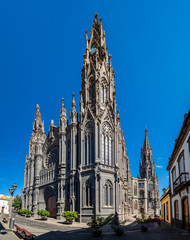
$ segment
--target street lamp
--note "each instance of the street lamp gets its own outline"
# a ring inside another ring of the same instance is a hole
[[[17,187],[17,185],[15,184],[13,184],[12,187],[9,188],[9,191],[11,195],[10,204],[10,208],[9,219],[9,228],[11,228],[11,224],[10,223],[11,223],[12,211],[12,202],[13,194]]]

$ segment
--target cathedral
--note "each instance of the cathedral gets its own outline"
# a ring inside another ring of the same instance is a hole
[[[84,60],[82,71],[82,81],[80,95],[80,112],[76,112],[76,106],[75,95],[72,96],[72,108],[70,112],[70,121],[68,121],[67,114],[64,104],[63,98],[60,110],[59,126],[55,126],[53,121],[51,121],[48,134],[46,135],[39,106],[37,104],[32,134],[29,144],[29,153],[26,157],[24,183],[22,195],[23,197],[23,203],[22,207],[33,211],[35,216],[37,213],[37,209],[45,209],[49,211],[51,216],[61,220],[61,215],[65,210],[78,211],[79,222],[88,222],[92,216],[100,216],[105,217],[112,213],[117,213],[121,221],[126,220],[128,216],[136,213],[134,206],[139,199],[134,194],[134,188],[135,184],[140,184],[140,181],[131,177],[129,161],[125,144],[124,134],[120,126],[120,118],[119,111],[116,111],[116,96],[114,76],[114,72],[111,61],[112,57],[108,52],[105,39],[105,33],[102,26],[102,19],[98,20],[97,14],[95,14],[89,38],[86,31],[86,51],[83,56]],[[142,159],[140,167],[140,175],[142,182],[148,178],[146,188],[149,188],[151,182],[155,183],[156,178],[152,178],[155,174],[152,159],[152,152],[148,142],[148,138],[145,137],[147,142],[142,151]],[[141,212],[143,208],[146,214],[147,212],[145,205],[150,203],[145,201],[143,207],[139,205]],[[152,191],[157,201],[159,196],[155,195],[155,191]]]
[[[135,215],[139,215],[139,213],[143,213],[147,215],[154,216],[159,216],[160,214],[159,199],[159,185],[158,178],[155,174],[155,165],[153,161],[152,150],[150,146],[147,133],[147,128],[145,131],[145,135],[144,144],[141,150],[141,160],[139,164],[139,177],[131,177],[132,195],[132,213]]]

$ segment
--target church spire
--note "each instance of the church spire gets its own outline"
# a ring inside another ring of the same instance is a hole
[[[145,136],[143,148],[146,149],[150,148],[149,140],[148,137],[147,133],[148,131],[146,127],[145,132]]]
[[[146,127],[145,132],[144,144],[141,150],[141,159],[139,171],[140,178],[150,178],[154,176],[155,176],[155,170],[153,160],[152,152],[152,148],[150,146],[147,132],[148,132]]]
[[[44,122],[42,122],[41,117],[40,108],[38,104],[37,103],[36,108],[35,119],[33,123],[33,130],[34,132],[38,131],[42,131],[44,134]]]
[[[94,115],[101,117],[103,112],[105,111],[105,108],[109,106],[110,109],[114,109],[114,118],[116,118],[115,101],[114,103],[115,97],[115,86],[114,77],[115,77],[111,62],[111,53],[108,57],[108,48],[106,47],[105,32],[102,25],[102,19],[99,19],[96,12],[93,22],[92,27],[90,31],[90,36],[88,36],[88,32],[86,30],[86,51],[83,55],[84,59],[84,62],[82,70],[82,99],[83,103],[81,106],[85,109],[89,107]]]

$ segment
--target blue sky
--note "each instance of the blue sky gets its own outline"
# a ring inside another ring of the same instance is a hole
[[[17,194],[21,194],[23,183],[25,158],[31,134],[36,104],[40,104],[40,109],[45,122],[45,129],[47,133],[52,118],[58,126],[59,112],[62,97],[64,97],[68,114],[71,108],[72,92],[76,94],[77,105],[79,110],[79,92],[81,88],[81,71],[85,49],[85,30],[90,31],[95,12],[103,19],[103,27],[106,33],[106,41],[109,51],[112,55],[112,64],[115,71],[115,80],[117,96],[117,107],[120,111],[122,131],[124,131],[132,175],[137,176],[140,157],[140,151],[144,141],[144,129],[148,127],[148,134],[160,183],[160,190],[168,185],[168,174],[166,167],[174,145],[174,141],[178,136],[183,120],[184,114],[189,111],[190,95],[190,1],[161,0],[157,1],[109,1],[6,1],[0,1],[0,79],[1,83],[0,96],[1,115],[0,120],[0,194],[9,194],[8,189],[14,182],[18,184]]]

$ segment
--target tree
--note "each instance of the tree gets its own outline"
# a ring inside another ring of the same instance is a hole
[[[13,202],[15,203],[22,202],[22,197],[17,194],[15,198],[14,196]]]

